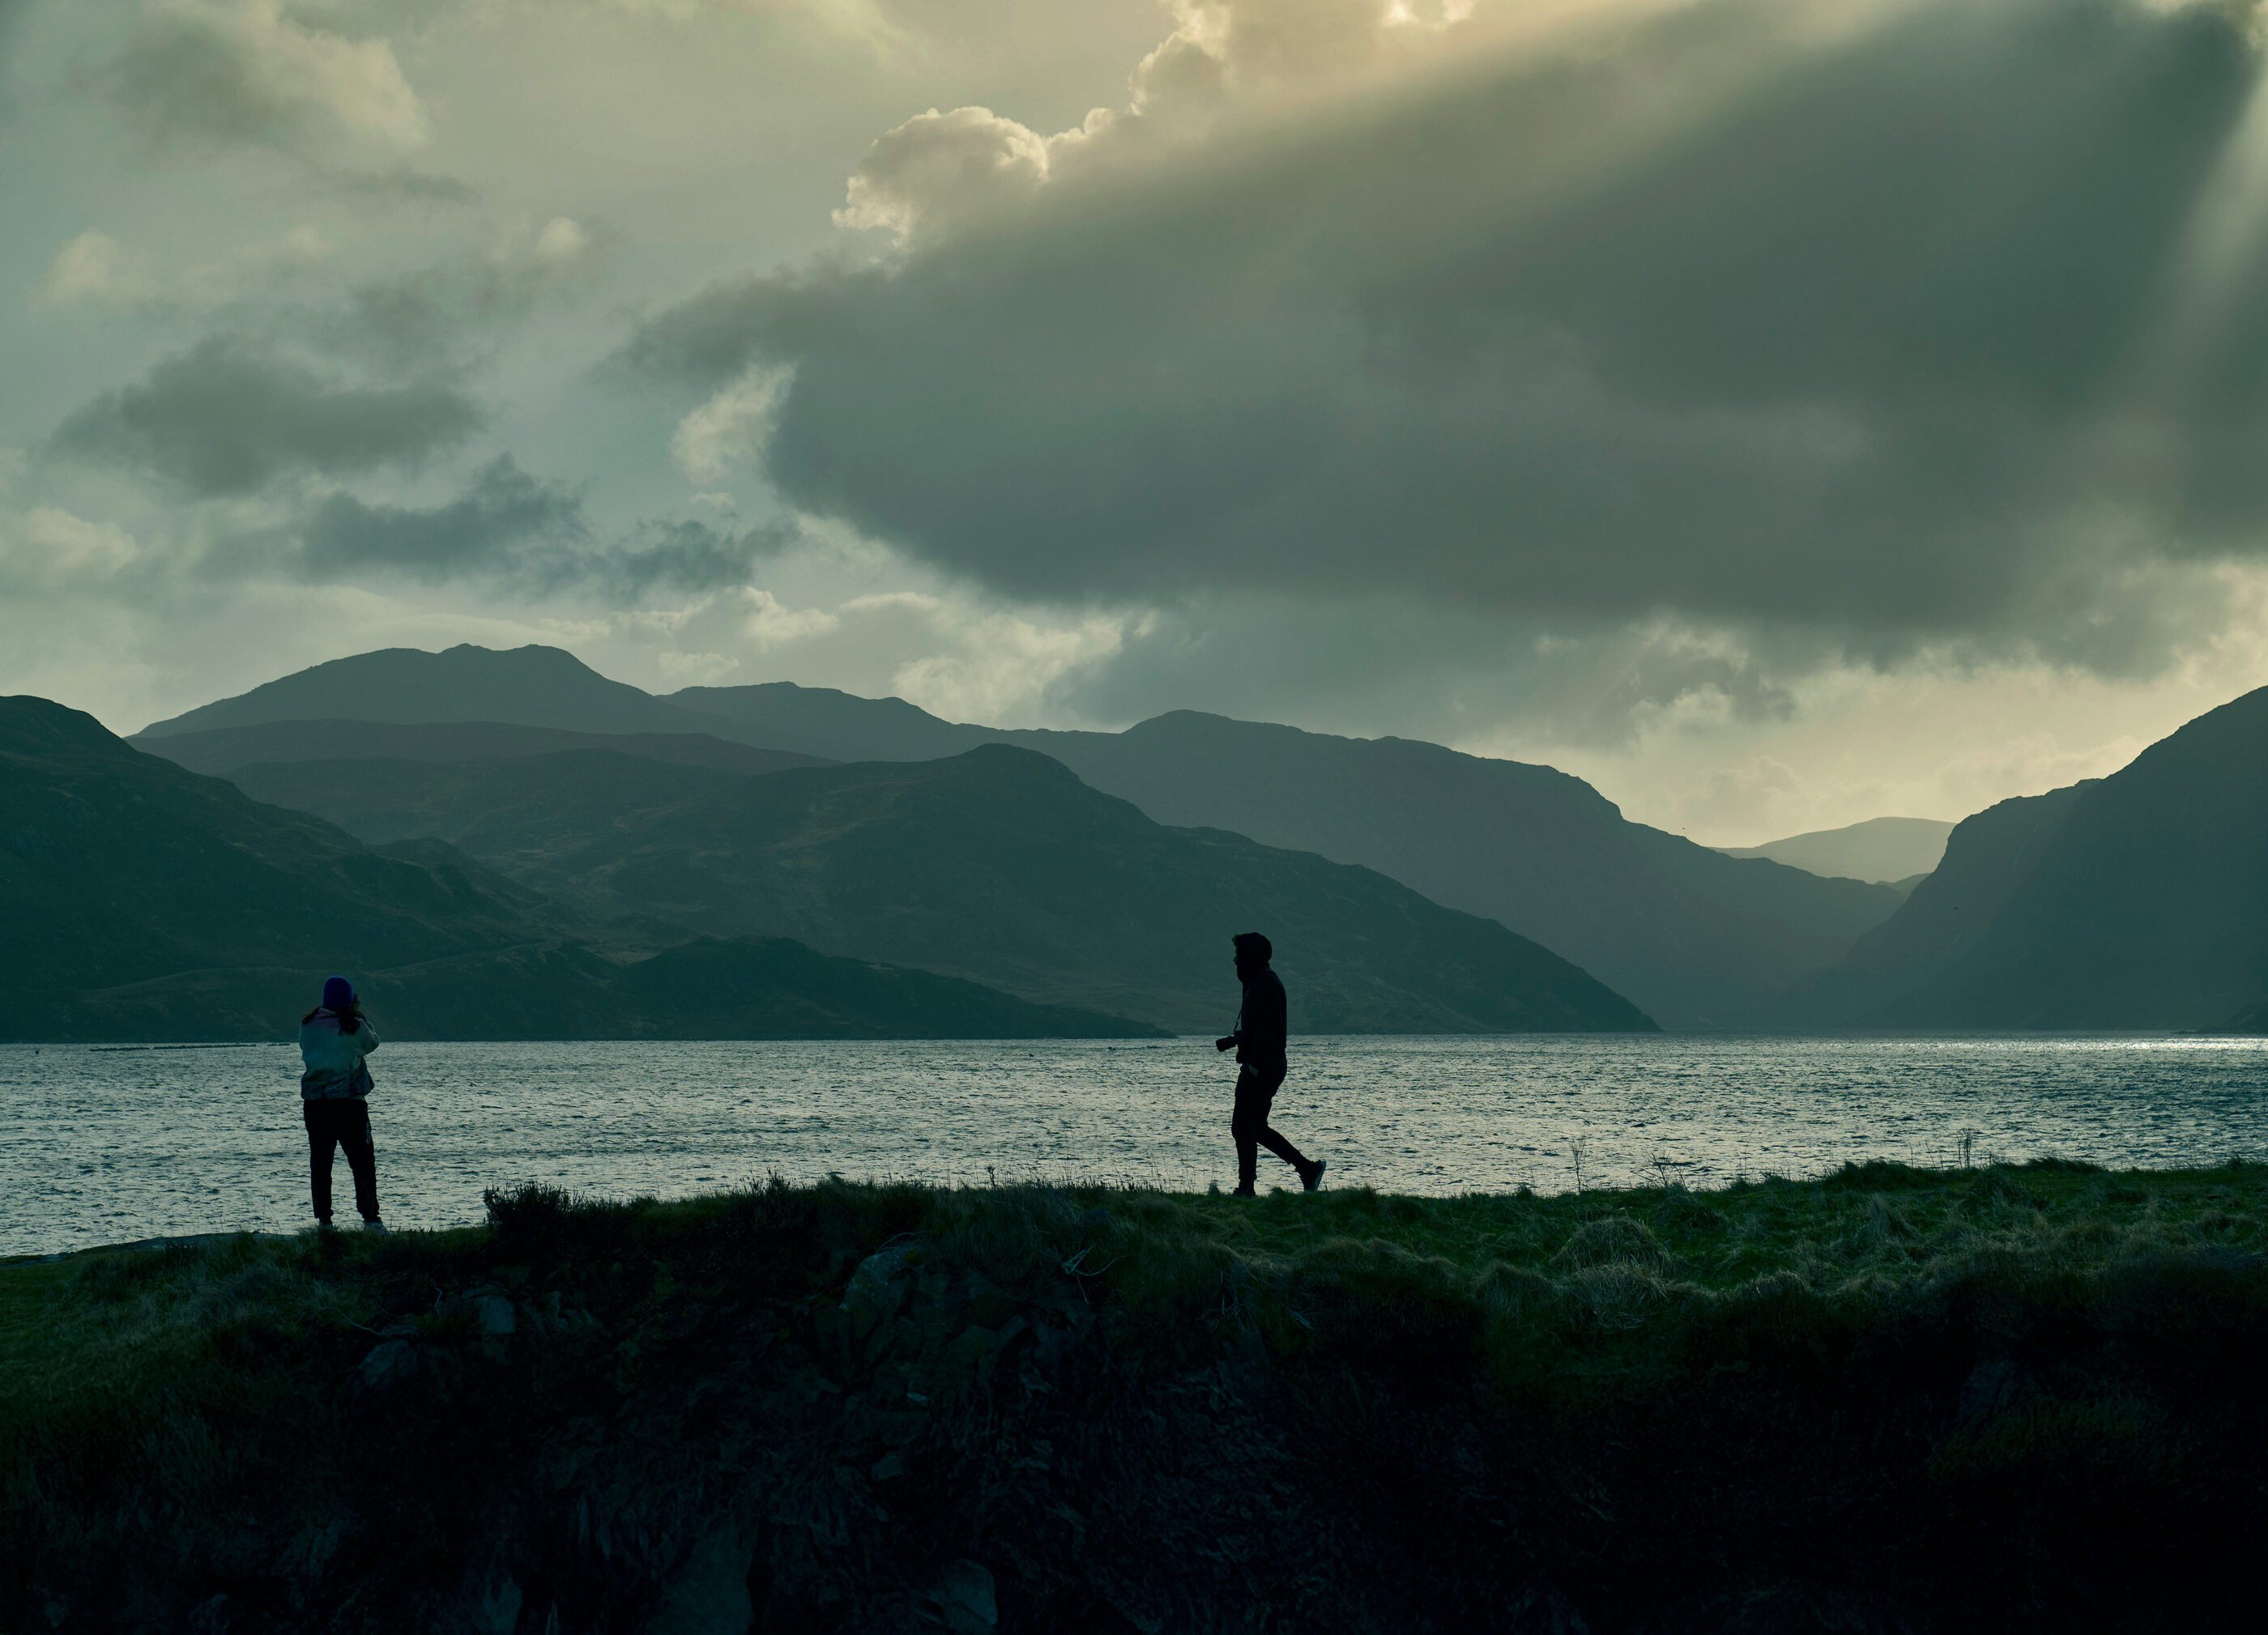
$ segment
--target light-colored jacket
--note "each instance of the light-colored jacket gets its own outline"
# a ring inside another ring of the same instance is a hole
[[[353,1033],[342,1032],[340,1014],[328,1009],[319,1009],[301,1025],[299,1041],[305,1069],[301,1081],[302,1100],[355,1099],[365,1095],[369,1084],[368,1074],[357,1074],[365,1057],[379,1047],[379,1041],[365,1019]]]

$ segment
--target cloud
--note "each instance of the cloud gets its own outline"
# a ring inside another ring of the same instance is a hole
[[[619,236],[608,226],[554,217],[531,240],[497,254],[461,256],[353,284],[339,302],[313,308],[291,319],[302,334],[324,349],[397,373],[412,374],[461,365],[468,351],[490,345],[499,331],[587,290]]]
[[[471,208],[481,203],[480,191],[457,177],[400,166],[388,169],[342,169],[322,173],[320,180],[326,189],[351,205],[372,213],[408,208]]]
[[[593,563],[578,570],[578,575],[595,578],[626,594],[636,595],[659,586],[696,592],[745,585],[758,563],[777,555],[796,536],[792,524],[770,523],[735,534],[714,529],[696,520],[648,523]]]
[[[846,204],[834,214],[836,225],[850,230],[884,229],[903,246],[924,232],[1001,217],[1028,204],[1049,178],[1057,151],[1084,133],[1049,139],[984,107],[965,107],[943,114],[934,108],[905,122],[879,139],[850,180]]]
[[[14,592],[97,588],[142,561],[143,549],[132,534],[115,524],[89,521],[56,506],[38,506],[20,514],[0,512],[0,581]]]
[[[355,41],[298,20],[275,0],[237,0],[229,5],[201,0],[164,0],[149,7],[126,43],[92,74],[92,84],[153,146],[254,146],[307,157],[343,145],[405,151],[423,145],[431,136],[426,111],[404,77],[389,41],[380,36]]]
[[[736,468],[757,463],[770,438],[774,413],[790,379],[786,371],[756,366],[719,390],[707,401],[682,417],[671,440],[672,459],[681,471],[696,482],[718,482]]]
[[[58,251],[33,296],[35,306],[63,306],[77,302],[131,299],[148,292],[148,281],[131,264],[117,239],[92,228],[73,238]]]
[[[357,387],[327,376],[266,342],[245,335],[216,335],[152,367],[144,383],[103,394],[63,421],[49,441],[55,453],[134,468],[199,497],[247,493],[284,475],[306,472],[334,476],[367,472],[386,465],[412,466],[461,442],[483,422],[480,407],[452,385],[433,379],[392,387]]]
[[[372,501],[342,491],[328,495],[293,526],[256,531],[219,558],[220,570],[232,575],[278,570],[318,581],[385,573],[429,583],[486,579],[539,596],[571,590],[595,590],[611,598],[633,599],[660,587],[697,593],[746,583],[757,563],[777,552],[791,532],[777,523],[729,534],[695,521],[652,521],[604,546],[595,544],[580,490],[531,475],[507,454],[480,468],[456,497],[432,507]]]
[[[587,537],[580,497],[571,490],[532,478],[506,454],[479,471],[460,498],[433,508],[421,508],[371,503],[342,492],[326,497],[299,530],[304,571],[313,578],[339,578],[374,570],[398,571],[427,581],[451,578],[523,564],[533,549],[571,549]]]
[[[2268,542],[2268,286],[2253,278],[2227,306],[2203,368],[2172,383],[2146,366],[2201,197],[2260,78],[2252,45],[2223,10],[2085,0],[1839,8],[1787,0],[1709,0],[1568,49],[1467,51],[1455,75],[1433,70],[1460,26],[1444,12],[1418,30],[1383,7],[1234,4],[1192,8],[1124,113],[1081,126],[1082,158],[978,108],[918,117],[885,137],[852,181],[845,218],[902,234],[903,254],[878,266],[831,263],[718,285],[642,326],[621,362],[715,393],[754,369],[784,372],[760,458],[786,501],[1019,599],[1131,604],[1231,593],[1333,600],[1410,596],[1527,628],[1596,630],[1664,620],[1749,637],[1791,664],[2018,654],[2144,671],[2199,630],[2201,570]],[[1289,114],[1224,119],[1198,146],[1148,150],[1138,165],[1094,162],[1179,58],[1195,57],[1239,109],[1269,86],[1363,84],[1362,96],[1292,99]]]

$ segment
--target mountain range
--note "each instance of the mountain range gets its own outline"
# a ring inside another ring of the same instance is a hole
[[[1362,864],[1445,909],[1496,921],[1675,1027],[2258,1028],[2268,980],[2268,690],[2246,696],[2187,725],[2110,777],[2000,803],[1953,827],[1931,872],[1883,884],[1810,869],[1889,875],[1935,849],[1938,824],[1893,819],[1789,838],[1730,857],[1629,821],[1586,784],[1553,770],[1394,739],[1359,740],[1179,711],[1116,733],[1009,731],[942,721],[908,703],[778,683],[651,695],[596,675],[564,652],[461,648],[440,655],[398,650],[336,661],[144,729],[143,745],[228,773],[269,800],[328,814],[380,847],[438,835],[472,853],[491,891],[519,890],[622,937],[801,935],[818,947],[993,982],[1028,999],[1083,1004],[1188,1027],[1218,1001],[1197,944],[1178,954],[1138,927],[1103,965],[1048,915],[1059,892],[1088,912],[1118,891],[1148,892],[1185,923],[1203,923],[1199,881],[1219,882],[1219,848],[1250,847],[1226,878],[1259,869],[1268,890],[1241,900],[1314,953],[1329,942],[1371,965],[1358,976],[1314,964],[1314,1026],[1440,1026],[1539,1025],[1576,987],[1515,1020],[1461,1000],[1443,972],[1410,961],[1426,937],[1377,935],[1364,922],[1425,923],[1369,886],[1357,902],[1318,869]],[[1032,891],[1016,880],[1021,804],[1056,826],[1042,843],[1098,850],[1091,880]],[[1110,794],[1163,832],[1101,845]],[[1059,784],[1028,761],[971,753],[1003,744],[1041,753],[1075,776]],[[1300,890],[1338,904],[1336,922],[1295,902]]]
[[[1037,754],[997,745],[939,762],[771,766],[720,739],[677,761],[587,748],[447,759],[503,740],[450,725],[415,741],[380,725],[372,738],[426,757],[267,762],[235,769],[235,778],[285,805],[131,748],[87,717],[41,699],[0,704],[0,903],[15,932],[0,966],[0,1037],[277,1037],[331,970],[350,970],[398,1036],[1133,1036],[1226,1026],[1235,1005],[1228,935],[1265,922],[1302,949],[1287,961],[1305,1030],[1468,1032],[1652,1028],[1643,1013],[1572,965],[1491,922],[1447,910],[1370,872],[1219,835],[1160,827]],[[326,724],[318,740],[347,742],[364,728]],[[363,825],[371,845],[306,806]]]
[[[1941,821],[1899,817],[1881,817],[1833,829],[1807,832],[1749,848],[1716,848],[1730,858],[1764,858],[1824,877],[1841,877],[1890,884],[1906,891],[1939,866],[1954,824]]]
[[[230,783],[134,750],[87,716],[40,698],[0,697],[0,1038],[220,1040],[284,1038],[331,971],[352,970],[390,1037],[1145,1037],[1159,1030],[1119,1016],[1035,1004],[961,979],[821,954],[783,939],[696,940],[655,954],[431,839],[374,850],[315,816],[256,802]]]
[[[202,767],[305,759],[308,722],[503,724],[595,733],[696,735],[836,762],[936,760],[999,742],[1039,751],[1165,826],[1226,829],[1267,845],[1369,867],[1444,906],[1491,919],[1566,958],[1668,1027],[1754,1026],[1794,982],[1839,960],[1860,934],[1889,918],[1904,899],[1889,886],[1815,875],[1766,858],[1734,858],[1629,820],[1587,783],[1550,768],[1480,757],[1414,740],[1350,739],[1188,711],[1171,712],[1117,733],[1001,729],[945,722],[900,699],[873,700],[782,682],[730,688],[693,687],[661,699],[599,675],[558,649],[530,647],[502,652],[465,645],[438,654],[397,648],[333,661],[146,727],[135,742]],[[278,733],[273,754],[261,748],[261,730]]]
[[[1228,939],[1239,931],[1267,927],[1292,993],[1293,1027],[1300,1032],[1464,1032],[1651,1029],[1639,1010],[1566,961],[1491,920],[1446,909],[1371,870],[1258,843],[1230,832],[1162,826],[1035,752],[993,743],[947,759],[804,768],[752,777],[590,749],[455,764],[382,759],[239,767],[235,781],[261,799],[314,812],[373,843],[434,835],[597,922],[665,924],[710,935],[787,934],[832,952],[965,976],[1035,1001],[1095,1008],[1188,1033],[1225,1029],[1234,1007]]]

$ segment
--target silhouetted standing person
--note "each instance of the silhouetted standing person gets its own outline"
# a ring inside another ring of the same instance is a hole
[[[379,1046],[379,1039],[360,1010],[351,983],[335,975],[325,982],[322,1004],[303,1018],[299,1035],[305,1071],[300,1084],[304,1120],[310,1145],[313,1212],[321,1227],[331,1226],[334,1147],[343,1148],[353,1179],[357,1206],[367,1230],[384,1232],[375,1184],[374,1153],[365,1098],[373,1083],[364,1059]]]
[[[1238,1196],[1255,1195],[1258,1146],[1263,1145],[1295,1168],[1306,1190],[1317,1190],[1327,1160],[1307,1160],[1286,1138],[1269,1126],[1273,1097],[1286,1075],[1287,1001],[1282,983],[1270,968],[1272,945],[1263,934],[1253,931],[1233,937],[1235,970],[1243,987],[1243,1000],[1234,1033],[1216,1042],[1219,1051],[1235,1047],[1240,1068],[1231,1127],[1239,1160]]]

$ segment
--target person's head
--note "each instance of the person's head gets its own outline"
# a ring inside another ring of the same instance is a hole
[[[1241,977],[1268,968],[1272,957],[1272,945],[1266,936],[1256,932],[1247,932],[1233,938],[1235,968]]]
[[[322,996],[323,1008],[342,1013],[353,1008],[356,1003],[357,996],[352,983],[342,976],[333,976],[325,982]]]

